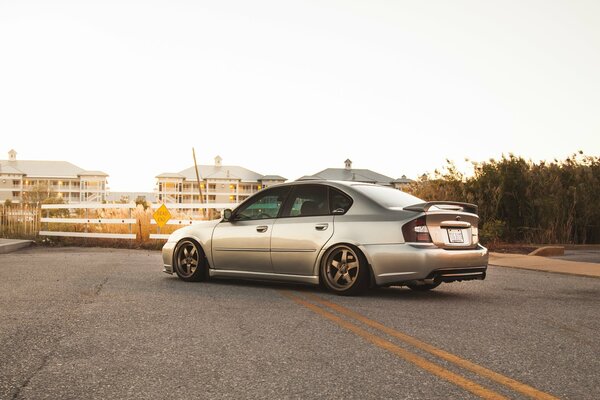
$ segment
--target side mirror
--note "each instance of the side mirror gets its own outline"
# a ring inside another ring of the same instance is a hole
[[[231,221],[232,214],[232,210],[230,209],[225,209],[223,212],[223,221],[227,222]]]
[[[335,215],[341,215],[345,213],[345,210],[342,208],[336,208],[338,209],[334,209],[332,213]]]

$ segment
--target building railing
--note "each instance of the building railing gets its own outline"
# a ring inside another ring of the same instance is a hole
[[[241,189],[236,191],[235,189],[229,189],[222,188],[218,189],[203,189],[202,192],[203,196],[208,194],[217,195],[229,195],[238,193],[241,194],[252,194],[257,192],[261,189]],[[190,191],[192,190],[177,190],[176,188],[170,189],[164,189],[164,187],[161,191],[157,190],[154,192],[158,194],[179,195],[191,195],[198,196],[198,190]]]

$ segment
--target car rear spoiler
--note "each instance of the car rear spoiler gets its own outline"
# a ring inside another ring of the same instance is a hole
[[[420,203],[405,207],[402,209],[407,210],[421,212],[426,212],[433,206],[446,210],[450,210],[463,211],[475,214],[477,214],[478,206],[473,204],[460,202],[446,201],[432,201],[430,202]]]

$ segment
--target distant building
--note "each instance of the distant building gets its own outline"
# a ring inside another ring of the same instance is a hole
[[[139,200],[144,201],[148,203],[156,203],[156,193],[150,192],[107,192],[106,201],[110,203],[126,203],[135,202]]]
[[[395,188],[400,189],[413,182],[413,180],[409,179],[404,175],[400,179],[395,179],[368,169],[352,169],[352,160],[348,159],[344,161],[345,167],[343,168],[328,168],[313,175],[302,176],[299,180],[321,179],[343,181],[352,181],[377,184],[386,186],[390,186]]]
[[[402,177],[392,181],[392,186],[397,189],[401,190],[412,183],[416,182],[415,181],[406,177],[406,175],[402,175]]]
[[[87,171],[66,161],[48,161],[18,160],[16,150],[10,150],[8,160],[0,160],[0,202],[9,200],[15,203],[22,202],[27,192],[43,188],[48,191],[48,195],[53,194],[64,199],[68,203],[91,202],[105,202],[107,191],[107,174],[100,171]]]
[[[216,156],[214,165],[198,165],[198,171],[200,178],[200,188],[204,203],[239,203],[263,188],[274,184],[286,182],[286,178],[275,175],[263,175],[239,166],[222,165],[222,157]],[[193,166],[177,173],[163,173],[157,176],[157,186],[156,195],[158,202],[167,203],[200,203],[199,191],[195,168]]]

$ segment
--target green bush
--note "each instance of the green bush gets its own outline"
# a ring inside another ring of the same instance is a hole
[[[467,178],[449,160],[442,172],[437,170],[429,176],[424,176],[409,188],[411,193],[426,200],[449,200],[470,202],[478,205],[483,235],[492,235],[485,240],[538,243],[600,243],[600,209],[597,204],[600,197],[600,157],[586,156],[580,152],[560,161],[534,163],[513,155],[504,156],[499,160],[492,159],[486,162],[473,163],[473,174]],[[500,231],[498,221],[504,223]]]
[[[497,219],[492,219],[485,222],[481,227],[479,231],[479,236],[480,240],[483,244],[490,245],[495,245],[500,241],[503,236],[505,230],[506,224],[504,221],[496,220]]]

